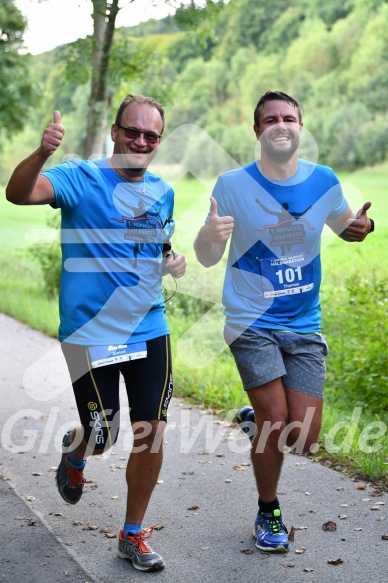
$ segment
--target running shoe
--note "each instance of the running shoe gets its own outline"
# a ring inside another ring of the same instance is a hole
[[[142,530],[138,533],[123,537],[123,529],[120,530],[118,556],[121,558],[130,560],[134,568],[141,571],[154,571],[164,569],[165,563],[161,556],[154,551],[148,544],[146,541],[153,533],[154,527],[150,527]]]
[[[276,509],[272,512],[268,513],[262,513],[258,512],[254,526],[253,535],[256,540],[255,546],[262,551],[273,552],[287,552],[289,549],[288,532],[282,521],[281,513],[280,509]]]
[[[251,442],[256,431],[256,427],[253,408],[250,406],[245,406],[238,411],[235,417],[236,422],[238,423],[242,431],[247,434]]]
[[[65,434],[62,443],[62,457],[56,473],[56,482],[60,494],[65,501],[70,504],[76,504],[81,498],[83,490],[83,486],[86,480],[83,476],[83,469],[76,469],[71,466],[68,455],[68,449],[72,441],[70,441],[72,430],[70,429]]]

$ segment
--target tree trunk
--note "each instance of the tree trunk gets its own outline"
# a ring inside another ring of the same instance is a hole
[[[92,72],[91,89],[88,105],[87,122],[87,132],[83,148],[83,157],[86,159],[92,156],[102,156],[105,152],[105,141],[107,130],[107,116],[111,97],[108,90],[107,83],[107,76],[109,65],[110,52],[112,45],[115,27],[115,22],[119,9],[118,4],[119,0],[92,0],[93,6],[93,21],[94,25],[93,38]]]

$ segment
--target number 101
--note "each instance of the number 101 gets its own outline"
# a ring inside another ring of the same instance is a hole
[[[284,278],[286,282],[291,283],[295,281],[297,275],[297,277],[298,281],[302,280],[302,277],[301,266],[300,266],[296,268],[287,268],[284,272],[280,269],[274,274],[277,275],[280,284],[284,284]]]

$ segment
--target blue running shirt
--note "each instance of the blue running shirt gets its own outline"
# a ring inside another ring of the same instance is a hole
[[[294,176],[284,181],[271,181],[261,174],[255,161],[240,169],[231,171],[219,177],[213,191],[213,197],[217,200],[219,216],[234,216],[235,225],[230,245],[223,292],[223,301],[227,323],[305,333],[320,331],[321,315],[319,297],[321,277],[320,248],[322,230],[327,219],[341,216],[348,207],[338,179],[331,168],[299,160],[298,169]]]
[[[170,239],[174,231],[173,211],[174,197],[173,190],[164,180],[147,170],[143,182],[124,181],[109,165],[107,159],[89,161],[70,160],[42,173],[52,182],[56,199],[55,207],[61,209],[61,230],[62,268],[59,297],[60,320],[59,340],[82,345],[124,344],[148,340],[169,333],[162,294],[162,244]]]

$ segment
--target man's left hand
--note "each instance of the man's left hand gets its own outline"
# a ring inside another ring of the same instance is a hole
[[[178,278],[182,277],[185,273],[186,269],[186,261],[184,255],[177,253],[171,251],[167,257],[165,266],[167,270],[173,277]]]
[[[372,202],[366,202],[363,206],[357,213],[355,219],[349,219],[348,224],[346,230],[346,237],[347,241],[354,242],[359,242],[363,241],[371,230],[371,224],[370,220],[367,216],[367,212],[371,206]]]

